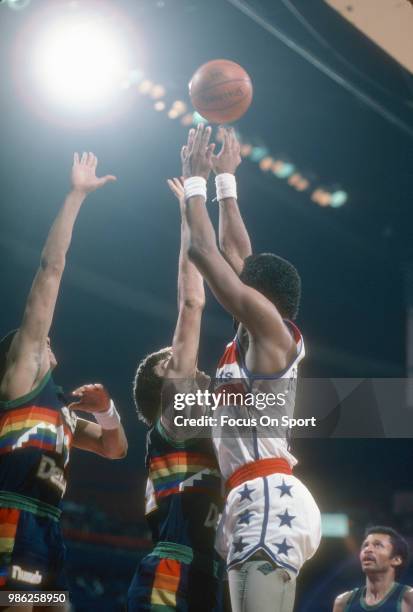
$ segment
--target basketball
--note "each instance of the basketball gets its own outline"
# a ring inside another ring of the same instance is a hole
[[[211,123],[223,123],[235,121],[244,115],[252,102],[253,90],[251,80],[247,72],[238,64],[229,60],[220,59],[211,61],[201,66],[194,74],[189,84],[189,93],[194,109]]]

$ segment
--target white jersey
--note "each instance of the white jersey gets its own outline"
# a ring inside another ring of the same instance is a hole
[[[263,552],[277,565],[286,569],[292,578],[296,577],[304,562],[312,556],[318,548],[321,537],[321,517],[317,505],[308,489],[292,474],[275,473],[265,477],[254,477],[233,488],[229,493],[217,533],[216,548],[220,555],[226,560],[228,568],[239,565],[257,552]],[[297,327],[290,322],[286,322],[292,333],[297,345],[297,353],[292,363],[283,371],[274,376],[261,376],[250,373],[246,367],[242,348],[237,337],[227,346],[218,366],[215,393],[235,393],[244,396],[250,394],[257,400],[261,392],[265,401],[272,392],[275,398],[281,393],[286,401],[270,405],[264,401],[264,409],[260,411],[258,401],[250,405],[223,404],[217,409],[219,416],[226,415],[231,418],[245,420],[239,426],[232,423],[213,428],[213,440],[221,471],[226,481],[238,468],[262,459],[278,458],[284,459],[292,469],[297,461],[289,450],[289,443],[284,430],[276,425],[272,427],[259,426],[260,415],[273,416],[276,423],[284,416],[293,417],[298,365],[305,353],[303,338]]]
[[[305,355],[304,341],[300,332],[294,324],[288,321],[287,323],[297,344],[297,353],[292,363],[283,371],[273,376],[252,374],[246,367],[242,348],[237,336],[227,346],[217,368],[215,394],[222,393],[253,394],[257,397],[259,393],[276,395],[286,393],[285,405],[265,406],[262,410],[255,406],[221,405],[218,409],[220,416],[224,414],[235,419],[242,418],[245,425],[241,425],[237,436],[234,426],[214,428],[213,440],[222,475],[226,480],[241,466],[260,459],[275,458],[284,458],[292,468],[297,464],[297,460],[289,451],[289,442],[285,434],[286,428],[263,426],[249,427],[253,419],[260,420],[262,416],[276,417],[280,422],[283,416],[293,417],[298,365]]]

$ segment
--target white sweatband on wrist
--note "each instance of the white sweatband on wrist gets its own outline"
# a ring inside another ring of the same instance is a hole
[[[99,425],[104,429],[117,429],[119,426],[121,421],[120,416],[117,411],[113,400],[110,400],[110,406],[108,410],[104,412],[96,412],[92,413],[96,420]]]
[[[198,176],[188,178],[184,179],[185,200],[188,200],[190,197],[199,196],[203,197],[206,201],[207,195],[206,179],[202,177]]]
[[[216,191],[217,197],[218,202],[226,198],[232,198],[237,199],[237,190],[236,179],[234,175],[229,173],[222,173],[215,176]]]

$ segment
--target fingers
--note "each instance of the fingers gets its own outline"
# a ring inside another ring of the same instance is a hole
[[[169,187],[176,197],[179,199],[184,195],[184,189],[183,182],[181,182],[181,180],[177,178],[172,178],[174,179],[168,179],[167,182]]]
[[[231,144],[235,152],[239,152],[240,148],[240,143],[237,137],[237,135],[234,128],[232,128],[234,127],[230,128],[230,134]]]
[[[168,178],[167,183],[170,189],[174,194],[175,196],[179,197],[179,192],[174,182],[174,180]]]
[[[98,186],[101,187],[105,185],[109,182],[113,182],[117,181],[117,177],[113,175],[107,175],[98,179]]]
[[[221,146],[219,151],[215,157],[214,155],[214,158],[218,156],[219,158],[226,148],[226,133],[224,130],[224,134],[221,142]]]
[[[182,164],[187,158],[188,154],[188,147],[189,146],[185,145],[181,148],[181,160]]]
[[[204,126],[202,125],[204,124],[198,124],[197,128],[194,135],[192,149],[193,154],[197,154],[200,148],[200,145]]]
[[[190,150],[192,149],[196,132],[193,128],[191,128],[188,134],[187,149]]]
[[[207,126],[203,131],[201,141],[201,146],[204,150],[205,149],[208,147],[209,141],[211,134],[212,131],[210,126]]]
[[[101,390],[104,388],[102,384],[98,383],[89,383],[91,384],[86,384],[81,386],[77,388],[73,391],[72,390],[71,395],[79,396],[81,397],[86,392],[90,391]]]
[[[199,124],[195,133],[193,145],[192,150],[197,155],[200,151],[205,153],[211,134],[211,127],[209,126],[205,127],[203,124]]]
[[[90,167],[92,168],[96,168],[98,161],[97,157],[91,152],[89,152],[88,155],[86,164]]]
[[[215,143],[212,143],[208,145],[206,152],[206,158],[209,163],[211,161],[213,157],[213,153],[215,149]]]
[[[98,159],[94,154],[93,152],[83,152],[81,158],[79,158],[79,154],[76,152],[74,153],[73,162],[75,164],[83,164],[93,168],[97,168],[96,167],[98,163]]]
[[[85,385],[76,389],[71,392],[71,395],[78,396],[82,396],[87,385]]]

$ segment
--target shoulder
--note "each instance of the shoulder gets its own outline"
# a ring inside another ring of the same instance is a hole
[[[412,609],[413,599],[413,588],[409,586],[406,586],[404,591],[403,594],[402,602],[408,604],[410,604],[409,608],[407,608],[408,610]]]
[[[344,612],[346,606],[350,601],[352,597],[355,593],[355,590],[351,590],[353,591],[348,591],[337,596],[335,600],[334,605],[333,612]]]

